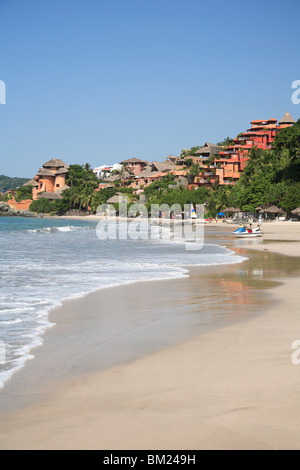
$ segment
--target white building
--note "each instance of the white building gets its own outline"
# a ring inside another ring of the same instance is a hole
[[[98,167],[93,170],[95,174],[96,174],[98,178],[102,178],[110,175],[112,171],[119,171],[122,169],[122,165],[118,163],[116,163],[112,165],[103,165]]]

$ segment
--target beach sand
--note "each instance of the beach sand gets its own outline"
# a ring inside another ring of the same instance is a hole
[[[265,239],[261,241],[233,241],[229,238],[223,241],[240,254],[249,253],[250,261],[224,268],[210,270],[210,282],[215,278],[216,286],[223,282],[230,293],[242,289],[239,305],[232,303],[232,317],[217,329],[208,329],[203,333],[154,352],[146,349],[142,357],[135,359],[128,358],[122,363],[97,369],[96,365],[84,373],[80,370],[66,376],[63,365],[61,377],[49,387],[48,394],[25,382],[25,388],[14,393],[15,402],[28,396],[28,403],[2,416],[0,433],[0,449],[115,449],[128,450],[253,449],[300,449],[299,399],[300,387],[300,366],[292,362],[293,342],[300,339],[299,282],[300,258],[300,244],[299,223],[277,223],[264,224]],[[50,355],[47,349],[56,336],[70,330],[70,324],[76,329],[82,318],[72,314],[65,308],[62,322],[49,333],[52,339],[42,347],[27,369],[28,382],[37,372],[40,357]],[[161,301],[164,290],[150,289],[155,283],[143,283],[144,293]],[[197,292],[197,274],[191,270],[190,300]],[[218,240],[219,232],[228,231],[228,226],[224,224],[209,227]],[[175,289],[187,282],[186,278],[173,281],[163,281]],[[234,318],[234,313],[240,309],[242,315]],[[128,286],[127,296],[135,291]],[[52,372],[45,370],[45,377]]]

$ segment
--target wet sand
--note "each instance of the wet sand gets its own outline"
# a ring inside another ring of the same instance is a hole
[[[83,302],[67,303],[53,314],[58,325],[47,333],[44,345],[36,351],[36,358],[12,380],[0,400],[1,423],[0,449],[266,449],[277,448],[300,449],[299,401],[298,396],[300,386],[299,367],[292,362],[292,343],[300,338],[299,283],[300,268],[299,229],[295,226],[287,233],[283,233],[282,224],[265,224],[265,241],[235,241],[225,236],[229,226],[221,225],[208,228],[217,243],[221,240],[240,254],[249,256],[249,260],[237,265],[212,267],[203,273],[194,268],[190,273],[190,278],[159,282],[141,283],[141,294],[137,301],[137,284],[115,288],[114,298],[103,298],[99,292],[85,298]],[[80,343],[80,336],[87,338],[84,328],[95,329],[96,305],[106,302],[116,314],[121,307],[133,313],[133,335],[128,337],[131,347],[125,341],[120,349],[112,343],[112,362],[98,363],[102,352],[92,340],[87,352],[86,342]],[[142,329],[135,323],[137,311],[145,311],[146,304],[149,314],[158,309],[186,309],[189,325],[176,324],[185,340],[181,342],[177,327],[171,329],[158,320],[158,328]],[[215,293],[228,294],[224,303],[210,297],[205,318],[197,316],[199,302],[203,302],[207,282],[215,287]],[[212,318],[219,320],[219,329],[213,328]],[[166,337],[158,338],[157,333],[162,331]],[[191,325],[195,334],[190,334]]]

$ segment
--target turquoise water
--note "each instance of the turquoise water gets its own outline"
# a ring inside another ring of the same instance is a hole
[[[40,229],[52,227],[66,227],[70,226],[70,219],[60,219],[42,218],[20,217],[0,217],[0,232],[10,232],[30,230]],[[95,225],[95,222],[86,221],[78,220],[72,220],[71,225],[77,227],[82,227],[91,226]]]

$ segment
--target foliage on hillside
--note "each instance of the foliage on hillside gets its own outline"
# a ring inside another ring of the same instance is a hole
[[[220,185],[216,182],[210,190],[204,188],[200,188],[191,192],[186,189],[168,189],[169,183],[167,179],[153,183],[144,190],[149,202],[153,201],[158,204],[171,204],[175,203],[183,204],[191,202],[195,204],[206,203],[207,215],[215,216],[219,212],[228,207],[237,207],[244,211],[255,212],[256,207],[263,205],[276,205],[288,213],[300,205],[300,119],[293,127],[281,130],[276,136],[272,150],[252,149],[248,163],[238,182],[234,185]],[[187,175],[188,181],[192,181],[199,169],[196,165],[192,165]],[[226,143],[231,139],[227,138],[217,145]]]
[[[0,175],[0,191],[6,191],[10,189],[15,189],[19,187],[20,187],[30,179],[28,178],[8,177],[9,176]]]
[[[238,207],[244,211],[254,212],[256,207],[264,205],[275,205],[288,213],[300,205],[300,119],[294,126],[281,130],[277,135],[274,141],[272,150],[252,149],[248,163],[238,182],[232,187],[222,187],[216,188],[210,198],[208,206],[211,210],[211,214],[215,215],[217,208],[221,210],[230,206]],[[218,202],[214,209],[214,201]]]
[[[81,210],[86,211],[89,207],[92,212],[96,212],[99,205],[106,203],[107,200],[118,192],[123,192],[128,194],[132,194],[132,189],[126,188],[121,188],[117,186],[112,188],[106,188],[97,192],[94,191],[99,185],[99,180],[91,168],[89,164],[84,165],[70,165],[66,184],[71,187],[63,192],[63,200],[57,201],[56,206],[60,209],[60,213],[69,209]]]
[[[56,201],[49,201],[48,199],[42,198],[32,202],[29,209],[33,212],[39,213],[48,214],[52,212],[55,213],[57,212]]]
[[[144,194],[146,201],[146,206],[149,212],[152,204],[169,204],[167,205],[180,204],[183,209],[185,204],[205,204],[207,215],[214,216],[219,212],[230,206],[238,207],[243,211],[255,212],[256,207],[269,204],[278,206],[288,213],[300,205],[300,119],[293,127],[281,130],[276,136],[272,150],[252,149],[250,153],[248,163],[238,182],[234,185],[220,185],[216,183],[209,189],[203,186],[190,192],[186,186],[175,181],[175,177],[171,174],[167,174],[162,179],[151,184],[144,189]],[[118,192],[126,193],[129,197],[129,202],[134,202],[134,196],[132,188],[122,187],[118,181],[113,186],[94,192],[100,183],[89,164],[85,165],[71,165],[68,174],[66,184],[70,187],[62,193],[64,199],[44,202],[36,201],[31,208],[35,207],[37,211],[63,213],[70,209],[96,211],[99,205],[103,204]],[[191,161],[186,175],[188,182],[193,182],[195,177],[201,173],[201,169]],[[188,151],[184,149],[182,153],[192,155],[198,147],[194,147]],[[230,142],[229,138],[218,144],[224,144]]]
[[[22,186],[18,188],[15,197],[14,195],[14,199],[18,202],[28,199],[32,199],[32,186]]]

